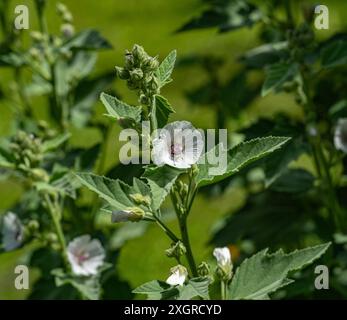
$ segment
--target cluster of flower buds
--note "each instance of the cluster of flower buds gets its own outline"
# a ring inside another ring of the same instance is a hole
[[[134,90],[138,92],[139,98],[140,103],[144,105],[150,105],[152,102],[152,98],[155,94],[159,93],[159,85],[158,80],[155,73],[158,68],[159,62],[157,58],[149,56],[142,47],[135,44],[131,52],[127,51],[125,55],[125,67],[116,67],[117,76],[121,79],[127,81],[127,84],[130,90]]]
[[[64,39],[65,38],[70,38],[74,35],[75,31],[73,23],[73,17],[71,13],[65,5],[61,3],[57,3],[57,11],[63,22],[61,26],[61,33]]]
[[[42,160],[43,160],[42,143],[41,139],[25,132],[19,131],[13,138],[11,142],[10,146],[17,168],[24,171],[27,171],[34,168],[38,168]]]
[[[186,252],[186,248],[182,242],[180,241],[175,242],[177,243],[173,243],[169,249],[165,250],[166,255],[169,257],[173,257],[179,260],[181,256],[183,256]]]

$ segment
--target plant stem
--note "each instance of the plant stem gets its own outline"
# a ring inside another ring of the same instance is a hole
[[[182,241],[183,243],[186,248],[186,257],[193,277],[198,277],[198,274],[195,261],[192,250],[189,238],[188,230],[187,225],[187,221],[186,216],[185,216],[180,219],[179,218],[180,233],[181,231]]]
[[[222,300],[226,300],[228,299],[227,294],[227,285],[225,281],[223,280],[221,280],[221,298]]]
[[[60,213],[54,205],[49,197],[49,195],[45,194],[44,199],[47,205],[48,209],[49,212],[54,225],[55,230],[58,237],[59,242],[61,246],[63,259],[66,266],[69,268],[69,265],[67,257],[66,241],[62,230],[60,219]]]
[[[177,242],[180,240],[167,226],[163,223],[157,215],[153,215],[156,221],[156,222],[164,231],[170,238],[172,240],[176,243]]]

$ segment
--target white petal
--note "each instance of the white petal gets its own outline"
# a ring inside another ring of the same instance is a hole
[[[15,249],[19,247],[22,243],[24,234],[23,233],[23,226],[17,215],[11,212],[10,212],[3,216],[3,224],[2,229],[3,239],[2,239],[5,252],[6,251],[10,251]]]
[[[84,235],[74,239],[74,240],[69,243],[67,250],[68,259],[71,265],[73,272],[77,275],[85,276],[97,274],[99,267],[103,265],[104,260],[105,256],[105,252],[99,240],[95,239],[91,240],[91,237],[88,235]]]
[[[119,210],[121,211],[114,211],[112,212],[112,216],[111,218],[113,223],[124,222],[129,221],[129,219],[131,216],[131,212],[129,211],[123,210]]]
[[[173,286],[177,285],[181,285],[181,287],[184,283],[188,274],[186,268],[180,265],[174,267],[170,269],[171,274],[167,280],[165,282]]]
[[[347,153],[347,118],[342,118],[344,119],[339,119],[336,129],[335,128],[334,142],[336,149],[340,150],[346,153]]]
[[[218,264],[222,266],[227,266],[225,265],[231,264],[231,257],[230,250],[226,247],[222,247],[224,248],[215,248],[213,252],[213,256],[214,255],[216,259]]]

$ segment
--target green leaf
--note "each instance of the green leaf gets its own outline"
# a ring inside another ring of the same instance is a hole
[[[101,287],[99,281],[99,276],[81,277],[66,275],[62,269],[55,269],[51,271],[55,278],[55,282],[58,287],[68,284],[72,285],[75,288],[86,298],[90,300],[99,300],[101,293]]]
[[[142,294],[147,295],[149,300],[166,300],[170,299],[179,300],[189,300],[195,297],[200,297],[207,300],[209,299],[208,287],[210,283],[210,279],[201,277],[199,278],[194,278],[190,280],[182,286],[172,286],[163,281],[158,280],[154,280],[146,283],[133,290],[133,293]]]
[[[338,40],[333,42],[329,45],[328,46],[323,48],[321,52],[321,59],[322,67],[327,68],[335,67],[339,66],[344,65],[347,63],[347,41],[345,40]]]
[[[71,135],[70,133],[66,133],[60,135],[55,138],[44,142],[42,147],[43,151],[44,152],[48,152],[56,149],[69,139]]]
[[[158,280],[155,280],[145,283],[133,290],[133,293],[142,294],[144,294],[148,296],[148,300],[163,300],[173,298],[179,294],[179,292],[177,288],[170,285],[163,281]]]
[[[228,1],[211,1],[211,6],[204,11],[203,11],[201,15],[192,19],[177,31],[180,31],[178,32],[196,29],[218,27],[220,32],[224,32],[237,29],[242,27],[251,26],[258,22],[262,17],[261,11],[254,5],[244,0],[230,0]]]
[[[277,63],[281,59],[286,58],[288,54],[288,41],[282,41],[280,42],[264,44],[248,51],[241,57],[241,61],[248,66],[254,68],[261,68],[267,65]]]
[[[141,107],[130,106],[114,97],[109,95],[105,93],[101,93],[101,100],[106,108],[109,116],[117,120],[122,124],[126,124],[127,127],[131,126],[132,127],[139,123],[141,120],[141,114],[142,110]]]
[[[108,49],[112,48],[112,45],[104,38],[103,38],[97,30],[88,29],[80,32],[70,39],[65,42],[62,47],[63,49],[86,50],[93,50]]]
[[[272,254],[268,254],[268,249],[263,250],[251,257],[243,261],[236,271],[229,290],[229,299],[261,299],[265,297],[269,294],[284,286],[289,284],[292,281],[286,278],[289,272],[298,270],[310,264],[324,254],[330,245],[330,243],[320,245],[316,246],[294,251],[292,253],[286,254],[281,250],[278,251]]]
[[[146,179],[150,188],[152,197],[152,207],[155,211],[159,209],[166,196],[167,196],[171,189],[171,188],[179,175],[185,172],[185,171],[165,165],[160,167],[152,166],[148,166],[145,171],[142,177]]]
[[[133,186],[130,186],[119,180],[115,180],[107,178],[102,176],[98,176],[90,173],[77,173],[76,175],[82,184],[91,190],[95,192],[103,199],[108,202],[111,207],[116,210],[123,210],[130,207],[138,206],[134,201],[130,195],[135,194],[141,194],[144,196],[150,196],[150,189],[145,183],[140,180],[136,178],[133,179]],[[139,206],[145,210],[149,210],[143,206]]]
[[[209,151],[203,156],[203,163],[198,163],[199,172],[195,178],[196,183],[199,187],[202,186],[211,184],[222,180],[236,173],[244,167],[249,164],[264,157],[280,148],[291,139],[287,137],[271,137],[260,138],[254,139],[240,144],[228,151],[224,149],[219,153],[219,145]],[[216,158],[216,155],[227,160],[226,169],[222,164],[219,168],[215,165],[209,164],[209,158]],[[213,169],[213,174],[209,171]]]
[[[293,78],[298,72],[298,65],[291,63],[280,62],[280,63],[273,64],[266,68],[266,78],[262,88],[262,96],[264,97],[269,93],[278,91],[284,83]]]
[[[170,114],[175,112],[172,108],[170,104],[167,99],[159,95],[155,95],[154,103],[152,112],[154,113],[157,120],[158,129],[163,127],[167,124],[169,117]]]
[[[209,290],[208,290],[210,282],[210,280],[206,277],[202,278],[194,278],[190,280],[189,281],[189,282],[182,287],[178,287],[180,292],[177,298],[179,300],[189,300],[195,297],[200,297],[206,300],[210,300],[209,294]]]
[[[159,86],[160,88],[172,81],[171,76],[172,73],[174,68],[177,53],[176,50],[172,50],[169,54],[162,62],[156,72],[156,75],[159,81]]]
[[[26,62],[22,55],[18,53],[14,52],[7,52],[9,53],[0,54],[0,67],[4,66],[7,67],[16,67],[16,68],[24,66],[26,63]]]
[[[271,185],[270,189],[278,192],[293,193],[301,193],[309,191],[313,188],[313,184],[316,178],[309,172],[303,169],[289,169]]]

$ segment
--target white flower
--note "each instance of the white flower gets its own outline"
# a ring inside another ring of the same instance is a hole
[[[111,219],[113,223],[124,222],[130,221],[135,222],[142,220],[145,215],[145,213],[141,208],[135,207],[131,207],[133,208],[128,208],[123,210],[115,211],[112,212],[112,216]]]
[[[231,255],[229,249],[226,247],[222,247],[224,248],[215,248],[213,252],[213,254],[217,261],[218,265],[222,266],[220,267],[230,266],[231,264]]]
[[[95,239],[91,240],[90,235],[84,235],[74,239],[68,244],[67,251],[68,259],[71,265],[73,273],[84,276],[93,275],[97,274],[99,267],[103,265],[104,260],[105,256],[105,252],[99,240]]]
[[[3,246],[5,251],[9,251],[13,250],[17,248],[22,244],[24,233],[23,226],[17,215],[11,212],[10,212],[5,215],[4,214],[3,220],[2,233],[3,237],[2,242],[3,240]]]
[[[154,138],[152,143],[153,147],[152,152],[152,156],[153,162],[157,165],[162,165],[166,164],[173,167],[180,168],[189,168],[198,161],[204,147],[203,135],[198,130],[194,128],[190,122],[184,121],[176,121],[167,125],[162,129],[158,130],[158,136]]]
[[[336,129],[335,128],[334,142],[336,149],[341,150],[346,153],[347,153],[347,118],[341,118],[343,119],[339,119]]]
[[[174,286],[177,285],[181,285],[181,287],[184,283],[188,274],[187,270],[184,266],[180,265],[178,265],[170,269],[171,276],[170,274],[169,278],[165,281],[170,285]]]

